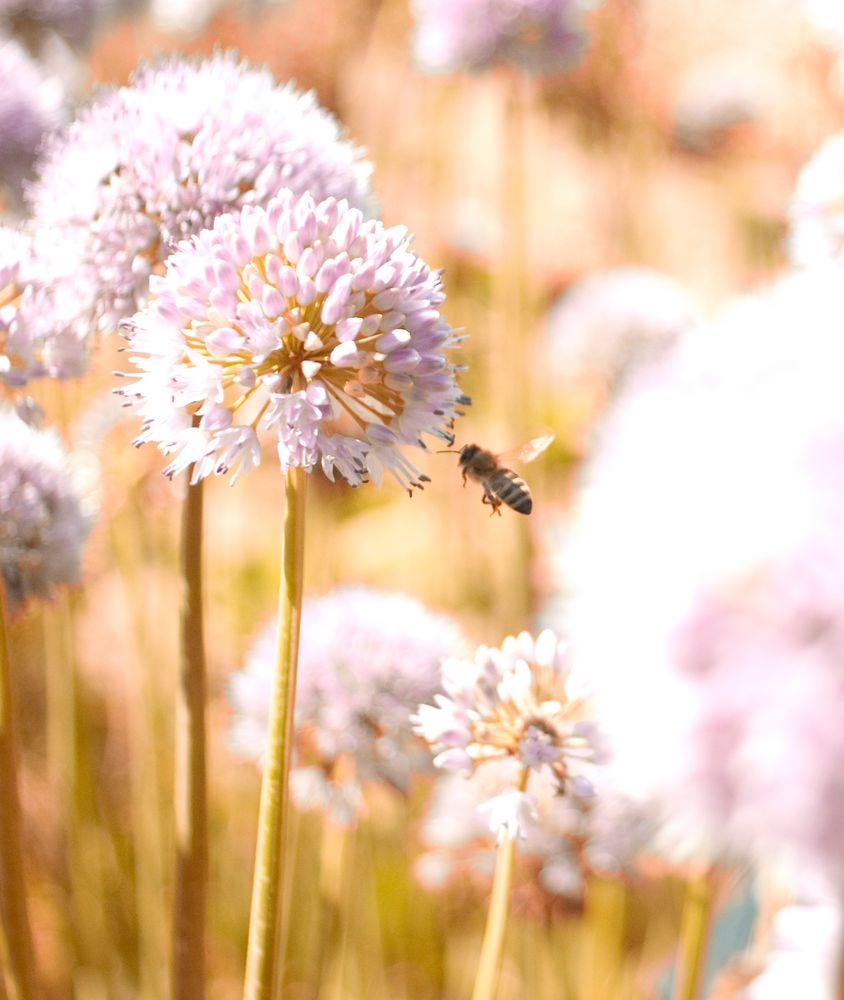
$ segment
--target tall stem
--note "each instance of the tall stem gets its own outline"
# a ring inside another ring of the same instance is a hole
[[[697,1000],[703,984],[703,975],[713,907],[714,891],[714,875],[709,868],[701,873],[690,876],[687,885],[683,913],[674,994],[674,1000]]]
[[[289,808],[288,781],[292,752],[296,679],[303,586],[305,510],[307,475],[302,468],[294,468],[287,472],[286,498],[278,612],[278,632],[274,686],[270,709],[261,793],[244,990],[244,1000],[271,1000],[278,961],[276,940],[281,938],[279,931],[279,903],[284,889],[285,873],[282,861]]]
[[[203,486],[201,482],[188,486],[183,511],[181,550],[181,565],[184,583],[181,625],[181,669],[176,711],[175,772],[175,813],[176,859],[173,929],[173,1000],[203,1000],[205,993],[205,927],[208,856],[205,706],[207,685],[203,626],[202,573]]]
[[[28,915],[24,881],[20,807],[17,774],[17,752],[14,733],[14,708],[12,702],[9,649],[4,587],[0,579],[0,910],[2,914],[3,942],[2,955],[5,968],[6,989],[10,1000],[33,1000],[38,996],[35,971],[34,952]]]
[[[472,996],[472,1000],[492,1000],[496,990],[503,954],[503,947],[508,918],[510,897],[515,865],[516,841],[514,837],[505,836],[498,844],[492,890],[484,937]],[[520,777],[519,790],[524,792],[530,771],[525,768]]]

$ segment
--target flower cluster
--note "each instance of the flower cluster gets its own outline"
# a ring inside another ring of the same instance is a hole
[[[423,745],[412,736],[409,719],[416,706],[439,690],[439,662],[462,644],[459,628],[448,618],[431,612],[415,599],[402,594],[352,586],[340,588],[320,598],[306,600],[303,607],[296,708],[297,764],[290,779],[292,792],[301,806],[320,806],[341,822],[350,822],[362,807],[361,782],[372,780],[406,791],[412,773],[426,771],[431,759]],[[275,665],[276,622],[272,623],[260,634],[250,653],[244,670],[233,675],[228,690],[235,713],[231,731],[232,746],[247,755],[257,757],[263,754]]]
[[[547,350],[549,375],[557,387],[561,378],[567,381],[586,376],[601,376],[611,387],[616,385],[642,362],[655,357],[668,348],[680,334],[697,323],[701,309],[690,292],[676,281],[657,271],[641,267],[620,267],[589,275],[566,290],[551,308],[547,320]]]
[[[583,769],[598,759],[595,726],[586,718],[585,687],[570,670],[566,645],[547,629],[534,639],[527,631],[505,639],[500,649],[479,646],[472,660],[449,658],[442,664],[442,684],[445,694],[436,694],[433,704],[422,704],[413,719],[416,732],[423,736],[435,753],[434,764],[445,769],[470,773],[480,762],[508,758],[517,761],[524,776],[521,788],[508,790],[491,803],[490,823],[500,835],[519,836],[535,806],[535,798],[524,791],[530,771],[548,771],[558,792],[591,795],[592,786]]]
[[[68,269],[74,260],[71,243],[44,232],[34,235],[0,225],[0,383],[11,389],[19,389],[36,377],[70,378],[82,374],[86,361],[87,329],[81,319],[79,305],[85,301],[86,289],[73,287]]]
[[[299,197],[286,190],[266,208],[246,208],[239,216],[227,215],[169,257],[165,276],[152,281],[153,301],[126,326],[135,365],[142,371],[122,394],[139,409],[145,423],[137,442],[156,441],[164,453],[177,453],[165,471],[171,475],[194,463],[193,479],[251,468],[260,461],[258,427],[275,432],[280,468],[301,467],[311,470],[318,462],[329,479],[336,469],[353,486],[365,481],[368,473],[378,483],[385,468],[408,489],[425,479],[398,448],[402,445],[424,447],[424,433],[452,441],[449,428],[463,398],[444,352],[456,339],[438,311],[444,297],[439,276],[410,250],[406,229],[363,220],[362,212],[332,198],[317,204],[309,193]]]
[[[570,588],[576,598],[568,621],[578,664],[592,676],[624,789],[661,810],[679,851],[769,858],[784,855],[840,873],[844,864],[839,835],[844,818],[844,783],[839,765],[844,757],[844,541],[840,513],[844,498],[844,400],[839,384],[844,367],[843,310],[838,280],[808,271],[732,307],[715,326],[685,340],[674,354],[633,383],[608,422],[588,477],[568,551]]]
[[[430,72],[478,71],[500,62],[511,63],[530,71],[551,72],[566,68],[578,59],[585,48],[587,37],[583,22],[583,13],[591,4],[583,0],[414,0],[416,23],[413,46],[415,59],[423,70]]]
[[[48,598],[57,586],[78,580],[81,549],[91,526],[91,519],[73,485],[72,466],[54,433],[38,430],[23,421],[12,410],[0,410],[0,570],[11,607],[18,608],[30,597]]]
[[[318,200],[331,195],[361,207],[369,204],[369,165],[356,147],[342,139],[337,121],[319,106],[313,94],[302,94],[291,86],[277,86],[269,72],[252,69],[227,53],[197,63],[176,57],[139,69],[130,87],[106,90],[63,132],[49,142],[42,158],[40,175],[29,194],[38,226],[61,233],[76,232],[80,240],[76,283],[91,287],[97,323],[110,331],[145,302],[150,277],[179,241],[209,226],[217,216],[251,205],[265,205],[284,187],[300,194],[307,190]]]
[[[0,37],[0,142],[0,182],[7,184],[14,194],[18,194],[24,179],[30,175],[36,155],[45,133],[59,124],[62,116],[63,90],[58,80],[45,74],[43,70],[16,41]]]

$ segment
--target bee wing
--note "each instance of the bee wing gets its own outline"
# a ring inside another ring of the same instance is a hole
[[[532,439],[522,446],[517,452],[517,457],[520,462],[524,463],[528,463],[533,461],[543,453],[553,441],[556,436],[553,434],[547,434]]]

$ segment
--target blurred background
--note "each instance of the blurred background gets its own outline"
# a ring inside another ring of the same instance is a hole
[[[447,319],[465,331],[463,386],[474,402],[456,428],[456,447],[474,441],[501,452],[548,432],[556,441],[524,474],[535,493],[533,515],[490,517],[475,483],[463,489],[455,454],[421,456],[431,485],[410,500],[395,484],[356,490],[314,476],[305,556],[309,595],[352,581],[401,590],[458,619],[471,641],[497,644],[509,632],[535,626],[566,594],[559,545],[581,466],[630,355],[713,313],[726,299],[783,271],[789,199],[801,165],[843,120],[844,76],[836,48],[844,34],[831,9],[790,0],[606,0],[586,14],[589,45],[576,67],[543,77],[500,66],[482,73],[425,74],[414,64],[409,0],[291,0],[285,3],[176,1],[99,9],[81,34],[41,31],[36,4],[12,5],[4,26],[54,81],[44,127],[56,127],[101,84],[125,85],[138,63],[165,51],[204,55],[226,48],[315,94],[370,156],[382,219],[411,229],[419,256],[444,272]],[[23,795],[37,946],[53,998],[163,998],[168,996],[166,902],[170,888],[172,709],[178,664],[178,541],[180,484],[164,480],[157,451],[128,447],[137,429],[111,403],[112,370],[125,367],[117,341],[101,343],[84,381],[36,387],[34,394],[73,447],[86,454],[102,514],[86,548],[83,585],[15,619],[13,630],[23,763]],[[368,788],[367,819],[348,831],[309,811],[298,815],[291,848],[297,856],[284,998],[459,998],[470,990],[489,874],[470,871],[432,893],[413,874],[430,786],[419,779],[406,802],[388,788]],[[211,857],[209,996],[218,1000],[240,996],[260,774],[229,748],[226,682],[275,608],[284,482],[271,459],[232,490],[224,480],[207,483],[207,630],[210,655]],[[584,921],[584,899],[537,890],[524,863],[500,997],[646,997],[662,994],[679,912],[678,881],[605,879],[592,892]],[[1,198],[10,219],[20,213],[19,177],[10,176]],[[577,956],[605,954],[606,979],[587,977]],[[583,283],[621,267],[610,293]]]

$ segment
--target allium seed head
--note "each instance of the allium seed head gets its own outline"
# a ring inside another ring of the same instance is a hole
[[[342,202],[284,191],[265,208],[249,207],[238,215],[225,216],[169,257],[165,276],[152,280],[153,301],[126,325],[134,363],[141,371],[131,386],[120,391],[145,419],[137,443],[156,441],[163,452],[176,454],[165,471],[169,476],[194,464],[193,479],[250,469],[260,461],[259,427],[275,434],[280,468],[320,466],[330,479],[336,470],[354,486],[387,470],[405,487],[419,485],[420,474],[399,449],[402,444],[424,448],[423,434],[451,440],[449,428],[462,397],[445,354],[455,337],[438,310],[444,298],[440,277],[409,249],[409,236],[402,227],[388,229]]]
[[[217,216],[251,205],[265,205],[283,188],[312,193],[318,201],[331,195],[363,208],[368,203],[370,167],[357,147],[343,140],[336,120],[319,106],[313,94],[302,94],[291,86],[277,86],[269,72],[250,68],[228,52],[200,62],[174,57],[138,70],[130,87],[106,90],[62,133],[50,142],[42,159],[41,172],[29,195],[38,225],[59,231],[74,230],[80,235],[81,253],[77,263],[77,284],[88,283],[93,291],[95,318],[103,330],[112,330],[146,300],[150,275],[156,273],[177,242],[210,226]]]
[[[360,784],[373,779],[405,792],[412,774],[430,769],[430,756],[423,744],[412,736],[409,716],[420,700],[431,698],[438,689],[440,661],[462,645],[460,631],[450,619],[432,612],[410,596],[360,587],[342,587],[323,597],[306,600],[303,608],[296,709],[297,765],[291,778],[291,790],[301,806],[320,806],[340,821],[350,822],[363,806]],[[235,712],[231,733],[232,745],[242,753],[256,757],[263,755],[275,666],[276,623],[272,622],[259,636],[248,657],[245,669],[232,675],[228,692]]]
[[[19,607],[30,597],[47,598],[60,584],[77,582],[81,549],[91,526],[91,520],[74,487],[71,463],[54,433],[35,429],[20,419],[13,410],[0,410],[0,569],[12,610]]]

